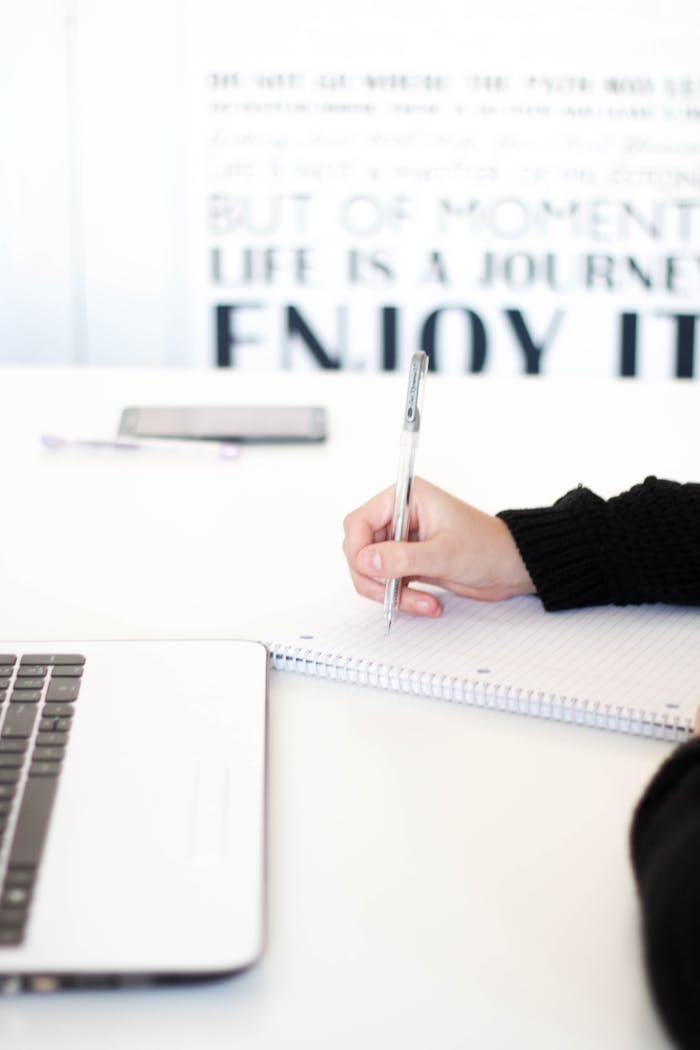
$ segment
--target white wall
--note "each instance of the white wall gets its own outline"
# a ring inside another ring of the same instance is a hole
[[[77,344],[74,311],[74,254],[76,247],[71,231],[71,191],[67,110],[67,68],[65,16],[61,5],[52,0],[28,0],[27,4],[3,1],[0,7],[0,361],[53,361],[73,359]]]
[[[76,33],[75,58],[76,165],[81,177],[81,214],[84,267],[86,346],[91,363],[155,364],[188,364],[192,355],[187,342],[184,279],[186,245],[184,168],[183,83],[181,64],[181,20],[178,2],[167,0],[94,0],[81,4]]]
[[[184,258],[184,209],[180,4],[159,0],[96,0],[68,3],[57,0],[2,0],[0,36],[0,361],[148,364],[187,364],[192,357],[185,333]]]

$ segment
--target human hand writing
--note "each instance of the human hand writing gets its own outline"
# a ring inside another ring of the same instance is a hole
[[[507,525],[501,519],[482,512],[421,478],[415,478],[412,487],[408,543],[390,541],[394,494],[393,487],[386,489],[349,514],[344,521],[344,551],[356,591],[381,603],[384,599],[384,580],[399,577],[405,581],[434,584],[463,596],[485,600],[498,600],[521,594],[535,594],[535,588]],[[439,598],[431,592],[414,586],[402,588],[399,608],[404,612],[422,616],[439,616],[442,610]]]

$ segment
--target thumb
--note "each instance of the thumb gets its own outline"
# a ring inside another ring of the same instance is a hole
[[[440,578],[444,575],[445,556],[438,539],[432,538],[428,540],[412,542],[390,541],[373,544],[364,548],[358,554],[357,560],[360,571],[369,576],[380,578],[400,578],[412,576],[424,576]]]

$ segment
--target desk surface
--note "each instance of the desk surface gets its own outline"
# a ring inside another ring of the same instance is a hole
[[[656,1050],[668,1046],[649,1005],[640,959],[637,909],[627,855],[627,834],[632,806],[670,745],[276,673],[270,681],[268,947],[262,963],[246,976],[205,987],[15,998],[0,1002],[0,1043],[4,1050],[161,1047],[254,1050],[377,1047],[503,1050]],[[3,490],[0,637],[264,636],[269,609],[301,606],[309,594],[348,583],[340,546],[343,514],[394,478],[404,380],[401,376],[239,374],[231,372],[0,369],[0,449]],[[429,377],[418,471],[487,510],[549,502],[579,481],[608,496],[651,473],[685,480],[698,476],[699,392],[696,384],[592,384]],[[247,448],[235,464],[202,457],[41,452],[40,433],[113,433],[123,404],[163,402],[319,402],[329,409],[330,439],[323,447]]]

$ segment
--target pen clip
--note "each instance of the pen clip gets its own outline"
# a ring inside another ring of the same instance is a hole
[[[424,385],[423,381],[428,367],[428,355],[422,351],[417,351],[412,356],[410,364],[406,402],[404,416],[404,430],[413,433],[418,433],[420,428],[422,402]]]

